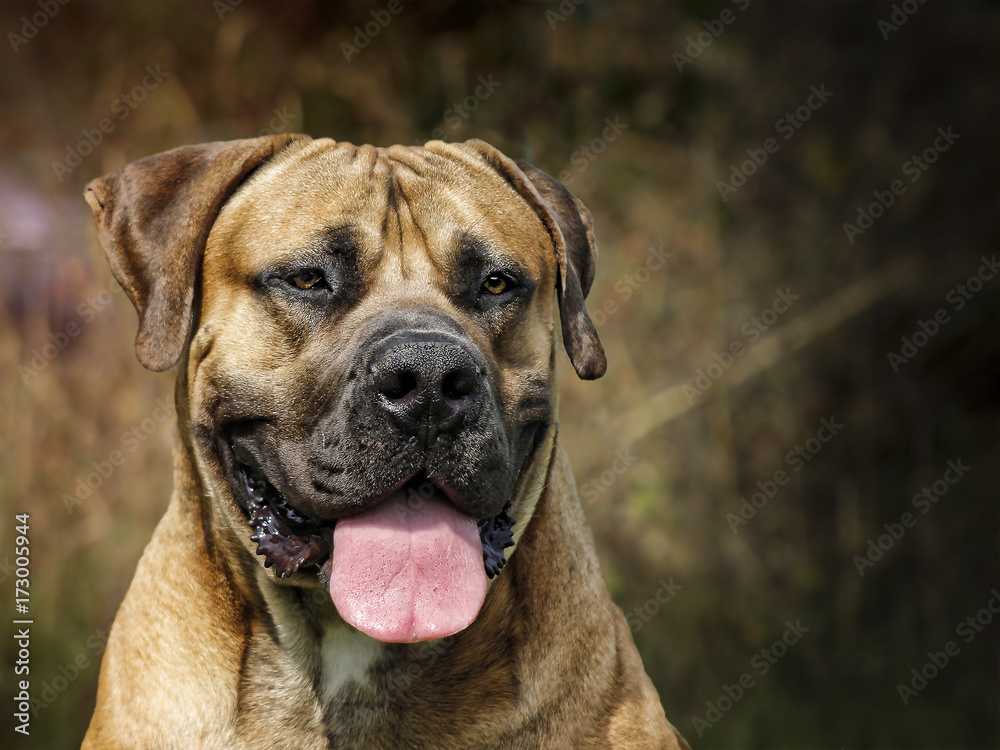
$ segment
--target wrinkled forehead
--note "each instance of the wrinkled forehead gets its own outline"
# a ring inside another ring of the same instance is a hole
[[[515,258],[536,276],[548,276],[555,269],[555,251],[544,225],[530,204],[483,157],[458,145],[437,143],[424,147],[375,148],[321,139],[292,148],[254,173],[225,205],[213,227],[206,250],[206,263],[218,255],[228,266],[280,261],[334,232],[350,238],[370,266],[388,251],[424,252],[433,265],[443,264],[454,248],[471,240],[506,258]]]

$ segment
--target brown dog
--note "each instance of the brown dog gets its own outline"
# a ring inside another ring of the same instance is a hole
[[[580,378],[598,378],[605,370],[604,353],[583,302],[593,279],[596,250],[588,210],[553,178],[478,141],[382,149],[287,135],[182,148],[138,161],[91,183],[86,191],[110,265],[139,312],[138,359],[153,371],[178,366],[176,397],[179,427],[173,495],[115,620],[102,668],[97,703],[84,748],[321,748],[352,749],[517,748],[676,748],[687,746],[668,723],[620,612],[606,591],[566,457],[556,445],[555,340],[551,318],[552,291],[557,290],[565,346]]]

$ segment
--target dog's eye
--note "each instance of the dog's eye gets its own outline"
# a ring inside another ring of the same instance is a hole
[[[510,285],[510,281],[506,276],[499,274],[492,274],[483,281],[482,289],[492,295],[499,295],[508,289]]]
[[[309,269],[294,274],[288,277],[288,281],[297,288],[301,290],[309,290],[323,285],[324,280],[324,276],[322,272],[316,269]]]

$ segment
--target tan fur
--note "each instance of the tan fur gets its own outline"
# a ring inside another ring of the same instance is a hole
[[[137,346],[144,363],[161,369],[179,358],[174,492],[115,621],[102,667],[96,711],[83,745],[84,750],[265,747],[352,750],[478,748],[654,749],[688,747],[668,723],[621,614],[607,593],[567,459],[557,444],[554,422],[518,481],[513,509],[517,542],[476,620],[465,631],[440,641],[407,645],[379,643],[341,621],[325,589],[312,572],[281,580],[256,557],[245,520],[214,455],[197,436],[213,435],[220,396],[232,391],[282,408],[307,410],[315,397],[308,387],[318,368],[339,378],[368,318],[404,300],[435,309],[457,321],[486,357],[502,403],[512,407],[527,390],[545,381],[555,404],[555,340],[550,312],[552,290],[559,287],[566,346],[581,377],[598,377],[605,358],[583,305],[596,255],[589,213],[553,179],[480,143],[387,149],[281,137],[158,155],[157,170],[191,176],[183,197],[211,207],[192,220],[176,195],[176,183],[153,178],[141,162],[92,183],[88,196],[115,271],[144,317]],[[263,264],[293,256],[330,217],[358,228],[365,294],[327,332],[276,319],[254,297],[245,281]],[[471,226],[523,262],[539,284],[529,314],[488,331],[447,294],[456,231]],[[179,351],[176,333],[161,339],[158,331],[191,327],[188,348]],[[166,302],[149,282],[159,273],[172,274]],[[190,253],[201,259],[200,301],[186,291],[197,286]],[[152,218],[166,229],[144,237]],[[168,227],[185,222],[184,235],[176,237]],[[157,252],[176,260],[149,265]]]

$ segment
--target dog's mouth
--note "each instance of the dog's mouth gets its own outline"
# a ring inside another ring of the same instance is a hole
[[[290,505],[262,470],[237,459],[236,465],[247,502],[247,520],[265,567],[273,567],[278,578],[314,569],[327,579],[332,602],[343,620],[376,639],[388,642],[412,642],[446,637],[466,628],[476,617],[485,599],[487,578],[498,574],[504,563],[504,549],[514,544],[510,529],[514,522],[505,508],[490,518],[477,520],[461,513],[450,500],[448,490],[426,473],[417,475],[380,497],[362,511],[326,522],[309,517]]]
[[[330,558],[333,531],[337,521],[321,521],[300,513],[290,505],[260,470],[236,459],[238,471],[248,503],[248,524],[253,532],[250,539],[257,543],[257,554],[263,557],[265,567],[273,567],[277,576],[283,578],[311,568],[318,569]],[[509,515],[510,501],[501,511],[490,517],[475,521],[482,545],[484,569],[489,579],[497,576],[506,562],[504,550],[513,545],[512,528],[517,521]],[[395,490],[406,494],[408,498],[423,497],[430,486],[432,493],[447,494],[436,482],[425,474],[418,473]]]
[[[419,473],[377,499],[362,512],[328,521],[311,518],[290,505],[261,469],[240,460],[237,451],[233,452],[252,536],[265,567],[271,567],[282,579],[298,572],[320,574],[329,579],[330,594],[338,611],[347,622],[375,638],[389,642],[409,642],[444,637],[467,627],[478,613],[486,594],[486,580],[497,575],[505,563],[504,550],[513,545],[513,518],[508,514],[509,504],[492,517],[476,520],[459,512],[449,499],[450,492],[426,473]]]

